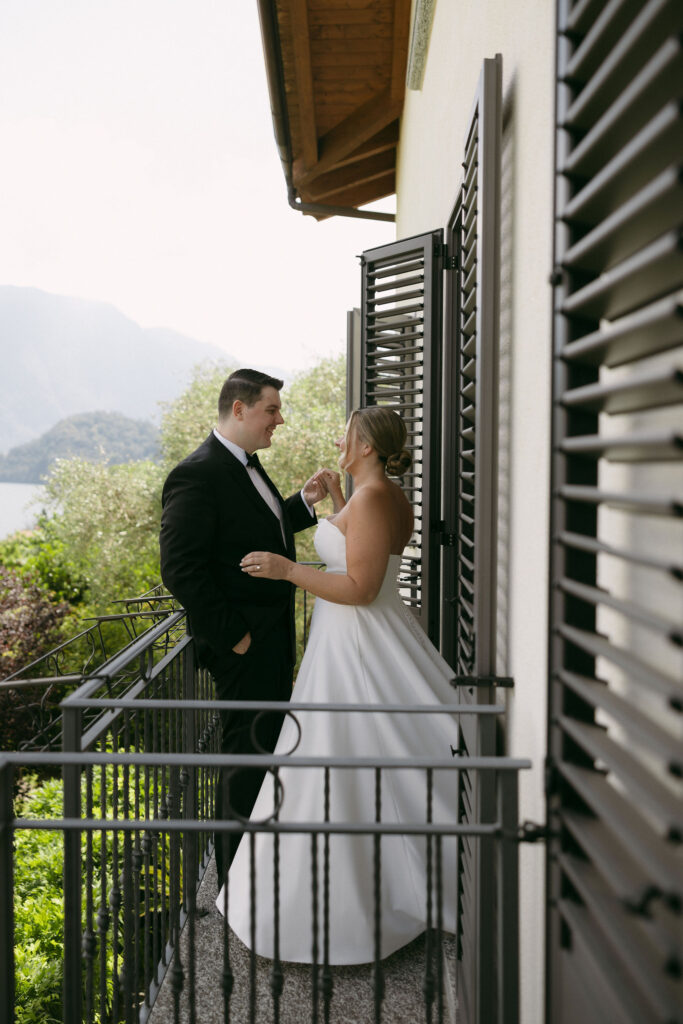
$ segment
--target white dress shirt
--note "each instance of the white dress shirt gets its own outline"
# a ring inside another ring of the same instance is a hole
[[[245,467],[256,489],[280,522],[283,539],[285,541],[284,525],[282,519],[282,508],[275,495],[261,474],[255,467],[247,466],[247,454],[245,450],[222,435],[214,428],[213,432],[216,439],[234,455]],[[312,518],[314,513],[304,497],[302,488],[301,494],[302,500]]]

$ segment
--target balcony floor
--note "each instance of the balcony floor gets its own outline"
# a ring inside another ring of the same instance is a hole
[[[217,886],[215,862],[212,858],[200,887],[197,904],[199,909],[207,911],[206,915],[197,919],[195,927],[196,989],[196,1020],[206,1024],[224,1024],[223,1003],[220,978],[223,960],[223,920],[215,905]],[[412,1024],[425,1019],[423,984],[425,964],[425,944],[424,935],[383,961],[386,995],[383,1003],[382,1020],[391,1024]],[[372,988],[372,965],[332,967],[334,985],[329,1024],[375,1024]],[[311,1018],[311,967],[283,962],[284,986],[280,1004],[280,1024],[298,1024]],[[236,936],[231,935],[230,948],[234,985],[230,1006],[231,1020],[245,1024],[250,1020],[249,993],[249,951]],[[257,956],[256,978],[257,1002],[254,1019],[259,1024],[269,1024],[273,1019],[273,1007],[269,981],[272,962]],[[173,996],[168,972],[149,1018],[149,1024],[170,1024],[173,1020]],[[443,938],[444,958],[451,971],[444,967],[444,982],[452,973],[455,945],[454,937],[447,935]],[[445,983],[444,1021],[452,1022],[456,1019],[451,987]],[[187,976],[180,1002],[180,1021],[188,1022]],[[186,973],[188,962],[188,930],[186,926],[181,939],[181,960]],[[325,1019],[321,1006],[318,1019]]]

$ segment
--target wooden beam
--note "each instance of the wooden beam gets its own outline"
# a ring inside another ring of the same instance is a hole
[[[350,163],[370,157],[389,150],[395,149],[399,140],[399,124],[397,120],[378,133],[351,153],[345,159],[338,162],[337,167],[343,167]]]
[[[289,8],[292,43],[293,47],[298,105],[301,158],[306,167],[313,167],[318,161],[318,144],[315,111],[313,79],[311,60],[311,48],[306,0],[290,0]]]
[[[369,55],[375,59],[379,58],[383,61],[389,57],[393,47],[393,36],[386,35],[380,38],[372,36],[368,31],[361,33],[355,38],[329,38],[317,40],[315,44],[315,56],[317,61],[324,62],[328,57],[332,57],[340,52],[340,47],[344,47],[344,52],[357,56],[360,61],[369,59],[364,55]]]
[[[342,10],[338,8],[309,9],[309,19],[310,25],[330,25],[334,26],[364,24],[382,24],[391,25],[393,21],[393,13],[390,7],[379,8],[373,7],[365,10],[356,9],[348,10]]]
[[[333,168],[343,159],[399,116],[402,104],[392,98],[388,89],[371,98],[320,139],[318,163],[312,168],[306,168],[301,158],[295,161],[293,169],[293,182],[298,189]]]
[[[355,19],[353,23],[341,24],[337,23],[323,24],[316,24],[310,23],[310,36],[313,41],[332,40],[340,42],[346,42],[350,40],[373,39],[393,40],[393,27],[390,21],[382,22],[370,22],[366,21],[359,23]]]
[[[395,174],[391,172],[382,177],[358,187],[351,188],[341,193],[335,194],[333,202],[329,205],[352,207],[357,208],[395,193]],[[316,216],[316,219],[325,219],[324,213],[321,217]],[[309,200],[302,195],[304,202]]]
[[[395,154],[392,150],[359,162],[355,162],[347,165],[342,169],[331,171],[316,178],[306,189],[313,202],[323,201],[336,202],[334,197],[336,193],[347,191],[352,187],[358,187],[394,171],[395,167]]]
[[[405,90],[405,82],[409,42],[411,0],[394,0],[394,23],[391,83],[390,89],[392,100],[398,100],[403,101]]]

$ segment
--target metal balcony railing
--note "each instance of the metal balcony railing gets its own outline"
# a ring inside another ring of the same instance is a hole
[[[311,900],[322,909],[311,935],[311,1006],[299,1018],[325,1022],[335,1019],[335,970],[327,961],[329,921],[325,894],[335,882],[328,855],[330,838],[338,833],[372,836],[375,963],[365,1020],[380,1021],[387,994],[383,973],[379,884],[389,835],[423,836],[428,868],[424,898],[428,923],[420,1016],[426,1021],[449,1021],[448,956],[442,921],[443,895],[458,887],[458,878],[444,875],[441,854],[446,843],[490,845],[495,851],[494,906],[497,955],[491,978],[499,1023],[517,1023],[517,774],[528,762],[503,758],[319,758],[223,755],[219,753],[219,711],[230,709],[283,710],[283,704],[216,702],[210,675],[195,667],[192,640],[183,630],[183,611],[172,611],[95,670],[62,702],[62,750],[0,754],[0,1021],[14,1019],[14,839],[24,830],[52,830],[63,835],[64,879],[63,1020],[67,1022],[148,1021],[163,982],[172,988],[173,1021],[207,1019],[197,995],[199,974],[213,972],[213,990],[220,992],[222,1020],[261,1021],[256,994],[256,956],[248,956],[245,1003],[238,1013],[231,1005],[240,968],[231,931],[223,931],[221,962],[199,962],[196,955],[197,891],[211,859],[214,829],[281,835],[294,832],[310,835],[315,867],[310,878]],[[281,769],[318,769],[327,786],[339,772],[372,771],[379,794],[385,773],[420,772],[425,780],[425,806],[419,821],[383,822],[379,803],[372,821],[286,821],[276,813],[266,822],[225,821],[213,826],[213,796],[218,771],[265,765],[277,776]],[[433,823],[429,812],[433,772],[452,773],[454,794],[459,769],[493,778],[496,796],[496,820],[458,822],[455,796],[452,823]],[[14,815],[14,783],[20,770],[62,769],[63,815],[29,820]],[[404,707],[289,704],[288,713],[451,715],[496,716],[504,709],[496,705]],[[267,1020],[284,1021],[280,1004],[286,1000],[289,966],[274,959]],[[277,919],[278,885],[276,880],[273,912]]]

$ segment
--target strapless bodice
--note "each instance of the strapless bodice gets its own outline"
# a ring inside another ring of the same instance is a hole
[[[323,519],[319,522],[314,539],[315,547],[321,559],[326,565],[326,571],[332,573],[347,573],[346,550],[346,537],[330,519]],[[396,582],[402,556],[393,553],[389,558],[385,576],[378,597],[396,593]]]

